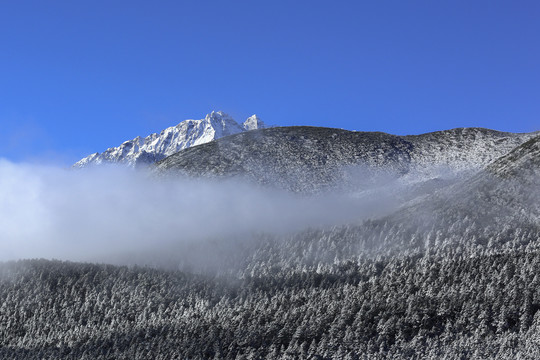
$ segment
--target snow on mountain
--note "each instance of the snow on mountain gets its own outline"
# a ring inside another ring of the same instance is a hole
[[[81,168],[91,165],[97,165],[107,163],[120,163],[135,166],[153,163],[188,147],[203,144],[222,137],[242,132],[266,127],[264,123],[255,115],[250,116],[241,126],[230,116],[220,111],[213,111],[203,119],[197,120],[186,120],[175,126],[167,128],[159,133],[155,133],[143,138],[139,136],[134,139],[125,142],[117,147],[110,148],[101,153],[94,153],[82,159],[72,166]]]
[[[507,154],[491,164],[487,168],[488,172],[493,174],[501,178],[518,180],[522,182],[538,184],[540,171],[540,136],[537,136],[517,147]]]
[[[297,192],[317,192],[334,187],[338,184],[353,184],[357,189],[362,184],[371,182],[385,172],[392,172],[406,184],[458,175],[462,177],[482,169],[491,162],[538,134],[534,133],[517,134],[479,128],[458,128],[419,135],[401,136],[375,132],[361,132],[319,127],[296,126],[272,128],[238,134],[177,153],[156,163],[157,172],[166,173],[172,170],[195,176],[243,176],[263,185],[270,185]]]
[[[251,116],[243,123],[243,127],[246,131],[259,129],[264,128],[266,128],[266,126],[255,114]]]
[[[533,137],[539,133],[510,133],[481,128],[456,128],[448,130],[439,131],[418,135],[411,135],[402,137],[414,145],[414,150],[411,154],[411,169],[415,177],[422,176],[429,178],[434,177],[437,171],[445,168],[454,173],[475,171],[483,168],[496,159],[506,154],[516,147]]]

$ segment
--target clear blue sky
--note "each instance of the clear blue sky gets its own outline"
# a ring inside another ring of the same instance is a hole
[[[517,132],[540,130],[540,1],[257,1],[113,1],[41,1],[7,0],[0,3],[0,156],[16,161],[58,161],[68,164],[90,153],[103,150],[139,135],[147,135],[189,118],[201,118],[210,110],[224,110],[240,121],[255,112],[267,123],[279,125],[311,125],[400,134],[412,134],[464,126],[478,126]]]

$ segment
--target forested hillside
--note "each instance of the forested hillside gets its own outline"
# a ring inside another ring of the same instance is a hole
[[[82,359],[187,359],[246,359],[309,358],[332,359],[405,358],[411,357],[459,359],[488,357],[513,359],[521,355],[530,359],[540,357],[540,290],[540,252],[518,252],[504,254],[440,258],[423,255],[398,258],[362,259],[310,267],[298,265],[285,270],[271,266],[243,272],[237,280],[147,269],[36,260],[4,264],[0,295],[1,304],[0,357],[9,359],[75,358]]]
[[[0,265],[0,358],[13,359],[325,359],[382,359],[395,358],[466,359],[471,358],[540,359],[540,210],[539,204],[540,136],[526,141],[478,171],[472,170],[488,157],[474,156],[480,163],[470,166],[468,176],[459,176],[450,181],[399,188],[400,200],[393,211],[332,226],[316,225],[291,233],[254,232],[232,241],[217,237],[166,250],[168,262],[149,267],[79,263],[39,259],[6,262]],[[202,176],[209,168],[216,174],[227,175],[237,158],[247,172],[259,165],[250,162],[256,152],[271,148],[276,136],[261,144],[251,137],[265,133],[254,131],[186,150],[158,166],[205,159],[194,171]],[[282,174],[291,191],[324,189],[333,166],[348,158],[343,147],[332,147],[324,140],[326,129],[314,133],[322,138],[307,150],[313,157],[301,158]],[[374,164],[399,168],[407,158],[405,173],[422,162],[416,160],[437,134],[414,140],[379,134],[362,135],[360,140],[348,131],[341,135],[353,150],[355,141],[364,141],[375,147],[381,141],[381,157],[375,156]],[[328,172],[291,183],[286,179],[305,164],[329,163]],[[306,142],[313,144],[313,130],[297,143],[287,137],[292,152],[274,159],[286,161],[304,151]],[[449,155],[441,161],[457,166],[462,163]],[[475,139],[491,136],[489,132],[471,131]],[[315,157],[321,148],[329,157]],[[505,143],[517,138],[500,135]],[[498,139],[486,141],[496,147]],[[283,131],[269,128],[270,134]],[[208,159],[200,151],[212,154]],[[250,149],[246,154],[242,142]]]

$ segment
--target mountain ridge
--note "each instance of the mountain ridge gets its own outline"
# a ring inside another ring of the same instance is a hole
[[[107,163],[119,163],[133,167],[150,164],[188,147],[205,143],[221,137],[265,127],[266,125],[255,114],[247,118],[242,124],[238,124],[233,118],[221,111],[211,111],[204,119],[196,120],[191,119],[185,120],[174,126],[169,127],[158,133],[154,133],[144,137],[139,136],[131,140],[126,141],[116,147],[109,148],[103,152],[89,155],[75,163],[72,167],[79,168]]]
[[[155,163],[155,171],[162,173],[172,170],[179,171],[191,176],[245,176],[263,185],[274,183],[279,187],[296,192],[318,192],[344,181],[354,181],[372,171],[390,171],[405,179],[422,178],[426,180],[435,178],[446,171],[457,173],[480,170],[488,164],[538,134],[536,133],[509,133],[480,128],[459,128],[417,135],[400,136],[379,132],[362,132],[331,128],[298,126],[263,129],[222,138],[215,141],[186,149]],[[360,168],[361,172],[355,171],[354,167]]]
[[[519,175],[523,178],[527,176],[537,176],[540,169],[540,136],[537,136],[530,139],[514,149],[488,166],[487,170],[497,176],[504,178],[515,177]]]

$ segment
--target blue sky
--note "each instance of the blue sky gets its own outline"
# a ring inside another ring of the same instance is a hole
[[[47,1],[5,0],[0,6],[0,156],[14,161],[58,162],[69,164],[90,153],[103,150],[139,135],[147,135],[189,118],[201,118],[212,110],[224,110],[239,121],[256,112],[265,122],[280,125],[310,125],[401,134],[413,134],[464,126],[478,126],[517,132],[540,130],[540,1],[136,1]]]

